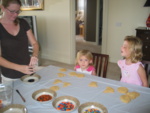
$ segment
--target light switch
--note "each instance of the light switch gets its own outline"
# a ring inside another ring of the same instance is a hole
[[[121,22],[117,22],[116,25],[117,27],[121,27],[122,25],[122,23]]]

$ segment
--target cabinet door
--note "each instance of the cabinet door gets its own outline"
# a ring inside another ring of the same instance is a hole
[[[143,58],[144,60],[148,60],[149,62],[150,58],[150,43],[144,43],[143,48]]]
[[[150,61],[150,31],[148,30],[137,30],[136,36],[140,38],[142,40],[143,44],[143,49],[142,47],[143,51],[143,60],[147,60]]]

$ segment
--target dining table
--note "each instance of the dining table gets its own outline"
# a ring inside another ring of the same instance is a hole
[[[61,69],[65,69],[63,67],[59,67],[51,65],[49,65],[36,72],[36,74],[40,75],[41,79],[37,82],[33,84],[27,84],[23,82],[19,79],[13,83],[13,104],[21,104],[25,106],[26,106],[28,113],[59,113],[59,111],[54,108],[52,104],[52,101],[47,103],[43,103],[35,101],[32,97],[33,92],[34,92],[40,89],[48,89],[53,86],[58,86],[60,89],[56,91],[57,95],[57,97],[55,98],[62,96],[72,96],[78,99],[80,103],[80,105],[87,102],[96,102],[101,104],[107,108],[108,112],[109,113],[150,113],[150,88],[140,86],[131,84],[124,83],[116,80],[109,79],[87,74],[83,74],[86,76],[82,77],[70,76],[71,71],[72,72],[76,72],[74,70],[66,69],[66,71],[61,71]],[[120,96],[124,94],[118,92],[117,89],[120,87],[126,87],[130,93],[134,91],[137,92],[141,95],[135,99],[131,100],[129,103],[125,103],[120,100]],[[54,84],[54,81],[57,79],[61,80],[64,82],[68,82],[72,85],[66,87],[65,86],[64,88],[62,83]],[[114,89],[114,93],[106,93],[102,92],[107,88],[105,87],[110,87]],[[17,90],[19,90],[22,95],[25,99],[25,103],[20,97],[16,91]],[[90,82],[95,82],[97,83],[97,87],[89,87]],[[62,73],[66,76],[59,77],[61,76],[58,76],[58,73]],[[78,113],[78,108],[72,112],[73,113]],[[111,75],[114,76],[116,75]]]

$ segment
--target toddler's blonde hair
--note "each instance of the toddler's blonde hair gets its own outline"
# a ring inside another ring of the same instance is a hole
[[[124,40],[125,42],[126,40],[129,44],[129,49],[131,52],[131,56],[130,56],[132,64],[133,63],[137,63],[137,62],[142,60],[143,55],[142,50],[142,42],[138,37],[132,36],[126,36]]]
[[[76,59],[76,66],[78,64],[78,60],[79,60],[81,56],[85,56],[88,60],[93,60],[93,56],[91,52],[88,50],[82,50],[78,51]],[[89,64],[89,65],[93,65],[93,62]]]

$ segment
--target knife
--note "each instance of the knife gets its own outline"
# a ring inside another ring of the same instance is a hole
[[[16,90],[16,91],[24,102],[26,102],[25,98],[23,97],[19,91],[20,90]]]

